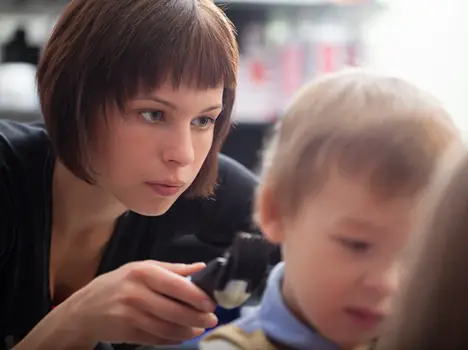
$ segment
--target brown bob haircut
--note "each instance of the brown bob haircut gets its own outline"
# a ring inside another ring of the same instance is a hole
[[[205,162],[198,175],[186,194],[192,196],[206,196],[211,194],[216,183],[218,166],[217,155],[230,128],[230,121],[237,83],[238,49],[233,26],[224,13],[210,0],[72,0],[56,26],[42,56],[38,67],[37,80],[42,112],[55,154],[78,177],[90,183],[94,182],[89,156],[89,146],[96,137],[95,132],[98,121],[106,120],[106,106],[116,105],[124,112],[126,102],[138,93],[152,91],[169,78],[175,89],[183,83],[202,89],[224,86],[223,110],[216,123],[213,144]]]

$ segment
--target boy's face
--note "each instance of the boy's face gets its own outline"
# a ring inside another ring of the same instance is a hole
[[[378,335],[380,325],[391,310],[392,301],[397,290],[401,271],[402,253],[413,225],[418,198],[397,198],[384,201],[376,198],[364,182],[335,173],[329,179],[319,193],[305,199],[295,217],[278,224],[264,222],[263,227],[272,240],[282,244],[286,264],[283,291],[286,301],[299,317],[324,336],[345,347],[358,345],[371,340]]]

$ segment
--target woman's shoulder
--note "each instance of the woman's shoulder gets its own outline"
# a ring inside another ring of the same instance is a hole
[[[256,188],[258,184],[258,180],[255,174],[235,160],[220,153],[217,185],[213,197],[202,199],[199,215],[198,216],[202,222],[203,230],[196,236],[203,242],[215,243],[222,246],[229,246],[234,238],[236,233],[240,231],[253,232],[259,232],[253,221],[252,216],[253,203]]]
[[[219,154],[218,159],[219,166],[218,175],[218,184],[226,186],[227,185],[242,185],[254,187],[258,184],[257,176],[253,172],[237,161],[224,154]]]
[[[256,188],[258,184],[258,178],[254,173],[235,160],[223,154],[219,154],[219,166],[217,183],[212,201],[208,201],[215,210],[214,219],[219,221],[225,225],[231,222],[237,222],[246,220],[250,221],[251,217],[251,211]]]
[[[44,182],[42,178],[44,171],[44,152],[46,142],[45,130],[38,125],[28,124],[22,124],[17,122],[5,120],[0,120],[0,234],[0,266],[2,265],[1,261],[11,242],[13,233],[17,232],[19,224],[28,221],[24,219],[33,211],[25,209],[25,203],[30,202],[35,193],[44,193]],[[37,191],[30,191],[33,186]],[[33,168],[38,169],[34,172]]]
[[[50,147],[49,139],[43,123],[39,122],[35,123],[24,123],[8,120],[0,120],[0,164],[7,164],[9,168],[16,165],[23,166],[30,164],[38,160],[38,158],[43,158],[48,155]]]
[[[24,207],[26,203],[33,207],[33,198],[44,196],[45,176],[49,176],[46,171],[47,160],[49,157],[50,146],[45,128],[40,123],[34,124],[29,124],[6,120],[0,120],[0,205],[4,219],[13,220],[21,211],[21,216],[28,215]]]
[[[236,207],[248,205],[252,202],[256,187],[258,186],[258,177],[250,170],[235,160],[225,155],[219,153],[219,166],[217,184],[215,190],[215,200],[219,204],[231,206],[231,209],[236,209]]]

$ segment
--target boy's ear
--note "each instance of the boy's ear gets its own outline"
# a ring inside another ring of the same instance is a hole
[[[279,204],[275,199],[272,191],[269,187],[264,187],[260,190],[257,202],[256,214],[258,223],[265,237],[273,244],[281,244],[284,237],[284,233],[281,213]]]

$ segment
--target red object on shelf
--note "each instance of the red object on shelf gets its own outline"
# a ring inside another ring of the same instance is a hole
[[[281,53],[281,77],[282,91],[286,99],[288,99],[300,88],[303,83],[303,77],[305,73],[305,54],[303,48],[298,44],[293,43],[293,44],[286,45]]]
[[[338,45],[328,44],[318,44],[316,49],[317,65],[317,73],[319,74],[332,72],[339,68],[338,66],[339,56],[340,51]]]
[[[327,73],[335,70],[335,66],[336,48],[330,45],[325,45],[323,48],[323,54],[322,52],[323,58],[323,72]]]
[[[252,62],[252,63],[250,71],[250,78],[252,82],[256,83],[260,83],[265,81],[266,79],[266,69],[264,63],[259,60],[256,60]]]

